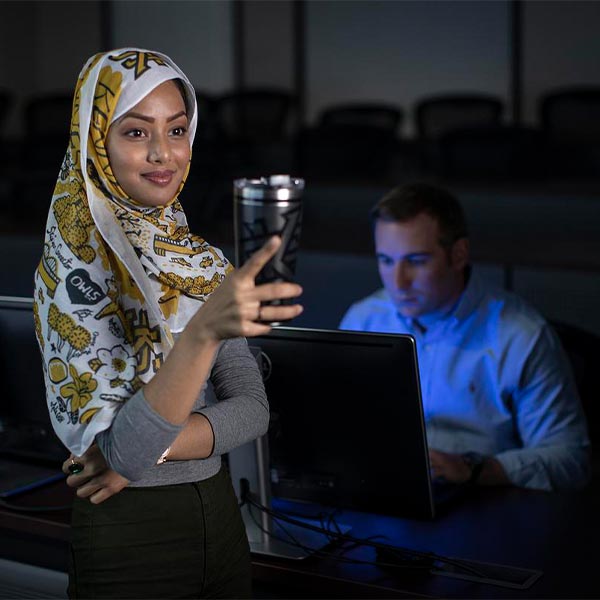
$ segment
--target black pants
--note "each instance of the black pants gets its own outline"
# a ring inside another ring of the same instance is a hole
[[[249,546],[235,495],[227,472],[223,467],[218,474],[202,482],[144,488],[126,488],[100,505],[93,505],[87,500],[75,499],[72,520],[71,563],[69,567],[69,597],[81,599],[120,598],[251,598],[251,570]]]

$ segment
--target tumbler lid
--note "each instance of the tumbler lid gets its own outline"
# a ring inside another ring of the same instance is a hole
[[[304,188],[304,179],[292,177],[284,174],[279,174],[256,178],[243,178],[234,180],[234,193],[239,197],[249,199],[272,200],[282,200],[299,199],[302,195]]]

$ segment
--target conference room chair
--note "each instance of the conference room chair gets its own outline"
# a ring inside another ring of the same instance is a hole
[[[600,440],[600,407],[598,403],[600,396],[600,382],[597,371],[600,360],[600,336],[577,326],[553,319],[551,324],[558,335],[572,368],[577,387],[588,422],[589,433],[593,451]],[[593,456],[593,467],[594,475],[600,475],[600,456]]]
[[[223,94],[215,99],[214,109],[216,132],[220,139],[231,144],[259,144],[285,141],[289,137],[292,119],[295,107],[295,99],[292,93],[282,89],[268,88],[250,88]]]
[[[540,97],[538,104],[538,114],[545,143],[545,153],[549,174],[559,174],[567,176],[589,176],[596,177],[600,168],[600,86],[580,86],[555,89],[547,92]]]
[[[319,120],[321,127],[368,127],[386,132],[392,135],[397,135],[404,116],[403,110],[397,106],[380,102],[355,102],[330,105],[321,111]]]
[[[464,130],[471,132],[478,129],[486,129],[499,127],[502,123],[504,104],[501,99],[493,95],[481,93],[450,93],[429,96],[422,98],[415,103],[414,112],[417,138],[423,167],[434,172],[443,170],[441,145],[445,136]]]
[[[67,147],[69,139],[69,131],[73,99],[72,92],[59,92],[31,96],[26,102],[24,109],[25,143],[24,145],[27,159],[32,161],[35,166],[50,165],[56,168],[57,172]]]
[[[443,135],[438,141],[437,172],[446,178],[456,180],[480,180],[484,182],[490,182],[534,180],[541,177],[546,167],[541,157],[543,145],[541,136],[539,131],[531,127],[504,125],[494,126],[467,128],[451,131]]]
[[[27,225],[37,230],[45,222],[49,202],[68,146],[72,101],[72,91],[67,92],[57,91],[44,94],[37,94],[26,99],[21,112],[24,132],[19,159],[19,167],[15,171],[15,202],[10,204],[13,215],[20,223],[25,221],[20,217],[26,217]]]
[[[221,178],[227,180],[242,176],[249,177],[278,172],[289,172],[293,158],[292,135],[295,123],[297,103],[294,94],[282,88],[262,87],[253,87],[222,94],[216,98],[214,105],[215,131]]]
[[[211,219],[217,218],[226,221],[232,219],[232,180],[241,177],[257,177],[277,173],[287,173],[293,170],[294,158],[293,135],[297,113],[296,95],[286,89],[271,87],[249,87],[215,96],[212,101],[212,116],[214,141],[211,145],[212,158],[210,165],[194,164],[195,156],[191,166],[201,179],[211,177],[208,193],[201,201],[204,218]]]
[[[250,88],[223,94],[216,99],[215,108],[216,125],[219,134],[232,141],[279,141],[287,137],[295,101],[292,93],[286,90],[273,88]]]
[[[195,96],[197,104],[198,121],[195,140],[201,139],[201,140],[213,141],[216,133],[215,114],[215,110],[216,96],[204,90],[195,89]]]
[[[191,163],[191,168],[190,177],[197,175],[203,178],[209,177],[217,161],[215,154],[216,134],[215,109],[216,96],[203,90],[195,89],[195,96],[197,104],[197,125],[193,148],[193,159]]]
[[[215,112],[217,96],[205,90],[195,88],[198,116],[196,133],[194,141],[190,169],[181,198],[190,227],[196,231],[205,231],[207,220],[212,222],[213,198],[213,190],[217,182],[217,174],[221,168],[221,161],[217,139],[217,130]]]
[[[4,133],[4,128],[11,110],[14,104],[14,94],[11,90],[4,88],[0,88],[0,135]]]
[[[6,138],[6,125],[15,103],[15,96],[13,91],[6,88],[0,88],[0,165],[0,173],[2,173],[4,179],[10,176],[10,167],[5,163],[8,161],[12,162],[14,158],[13,153],[7,145]],[[2,185],[0,185],[0,194],[4,191]]]
[[[399,106],[377,101],[369,102],[347,102],[329,105],[319,112],[315,126],[305,128],[298,137],[298,154],[300,171],[304,176],[318,179],[371,180],[385,178],[401,148],[400,128],[404,119],[404,111]]]
[[[5,203],[5,198],[8,200],[12,192],[12,181],[14,165],[14,151],[11,150],[6,139],[5,128],[14,105],[14,94],[11,90],[4,88],[0,88],[0,174],[2,178],[0,182],[0,214]]]

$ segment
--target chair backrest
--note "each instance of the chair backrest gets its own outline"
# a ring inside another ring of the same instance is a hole
[[[318,120],[321,127],[365,127],[378,129],[396,136],[403,119],[403,112],[401,108],[387,104],[374,102],[372,103],[348,103],[333,105],[322,110]]]
[[[198,118],[198,122],[196,134],[196,139],[201,140],[213,140],[215,133],[214,113],[215,109],[215,98],[212,94],[196,89],[195,93],[197,104]]]
[[[284,90],[267,88],[254,88],[222,95],[215,101],[215,121],[218,133],[230,141],[273,141],[286,139],[290,120],[295,103],[294,96],[289,92]]]
[[[30,98],[25,105],[25,128],[27,137],[36,136],[50,137],[61,136],[68,141],[73,98],[72,92],[56,92]]]
[[[572,367],[577,387],[587,419],[592,443],[600,438],[600,407],[598,403],[600,396],[600,382],[597,371],[600,360],[600,336],[576,326],[562,322],[552,320],[551,324],[556,332],[568,357]]]
[[[429,97],[420,100],[415,107],[417,131],[420,140],[429,140],[438,139],[442,136],[452,131],[469,128],[500,126],[503,110],[503,102],[495,96],[484,94],[449,94]]]
[[[6,89],[0,89],[0,134],[2,133],[2,129],[9,113],[14,103],[14,94],[10,90]]]
[[[537,131],[530,128],[507,126],[498,126],[456,130],[441,137],[439,143],[442,173],[448,177],[468,179],[479,178],[520,179],[535,178],[542,172],[543,162],[541,158],[542,145]]]
[[[51,190],[68,146],[70,135],[70,123],[73,97],[71,92],[57,92],[32,97],[27,101],[24,108],[25,126],[25,138],[23,146],[24,160],[35,170],[48,172],[48,178],[47,182],[48,186]]]
[[[552,142],[562,144],[574,144],[595,142],[600,145],[600,86],[590,86],[588,87],[580,87],[564,88],[546,93],[540,99],[538,106],[539,117],[542,129],[547,139]]]

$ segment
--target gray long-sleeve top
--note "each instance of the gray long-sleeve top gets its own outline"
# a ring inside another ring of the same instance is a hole
[[[101,451],[111,468],[131,481],[131,486],[143,487],[172,484],[203,480],[216,474],[221,467],[221,455],[265,433],[269,423],[269,409],[261,374],[244,338],[235,338],[223,342],[220,346],[210,375],[209,384],[204,385],[191,413],[201,413],[207,418],[214,432],[214,447],[211,456],[205,459],[170,461],[157,465],[157,461],[166,448],[172,444],[183,428],[167,421],[154,411],[144,398],[143,388],[130,398],[117,414],[110,428],[98,435],[96,439]],[[211,387],[214,392],[215,402],[207,402]]]

